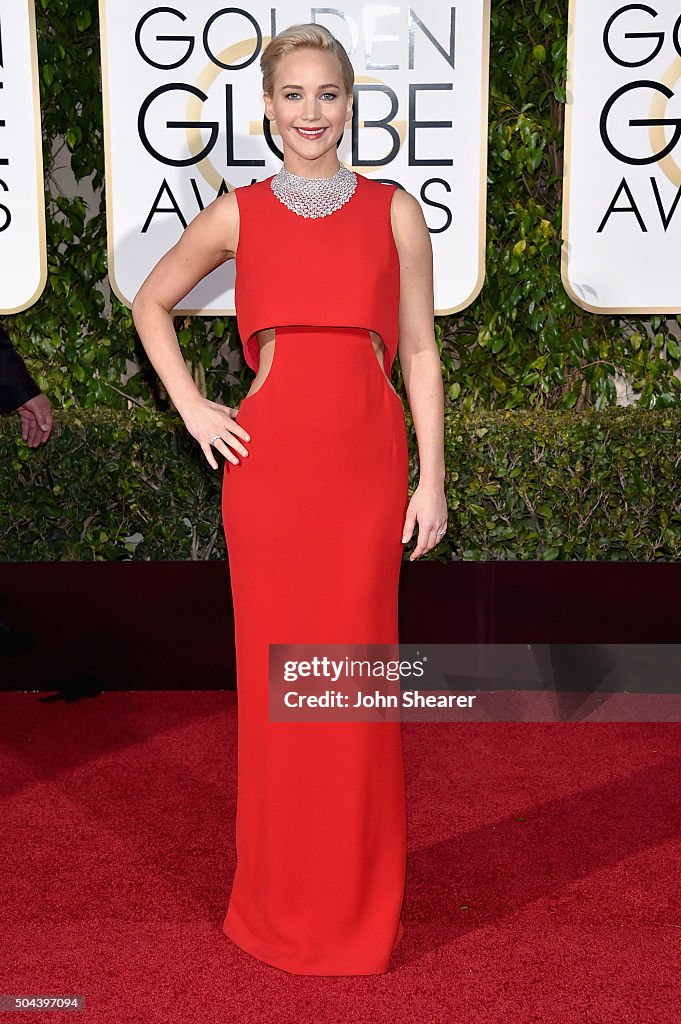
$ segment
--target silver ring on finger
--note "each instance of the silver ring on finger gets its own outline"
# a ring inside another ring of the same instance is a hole
[[[221,438],[221,434],[215,434],[210,440],[210,445],[213,445],[215,441],[219,438]]]

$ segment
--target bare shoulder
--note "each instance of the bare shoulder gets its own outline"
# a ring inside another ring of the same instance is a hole
[[[399,187],[394,190],[391,206],[391,220],[395,242],[400,253],[407,250],[427,250],[431,247],[430,236],[421,205],[415,197],[405,189]]]
[[[220,240],[221,247],[232,257],[236,254],[238,244],[239,226],[239,207],[235,189],[218,196],[209,204],[199,216],[203,219],[205,228],[211,235]]]

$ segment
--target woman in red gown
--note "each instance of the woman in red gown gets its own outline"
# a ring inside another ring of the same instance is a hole
[[[442,444],[443,390],[433,327],[432,250],[419,203],[405,191],[353,172],[338,162],[336,147],[352,114],[353,69],[342,45],[320,25],[301,25],[278,34],[261,57],[266,114],[281,135],[285,162],[278,173],[216,199],[186,230],[180,243],[159,263],[138,293],[136,321],[151,357],[187,425],[216,469],[210,445],[224,455],[222,510],[234,603],[238,699],[237,864],[223,928],[236,945],[264,962],[296,974],[349,975],[383,973],[404,929],[401,917],[406,865],[405,793],[400,721],[269,721],[269,644],[395,644],[398,639],[398,582],[404,544],[420,524],[413,559],[436,545],[447,526]],[[236,257],[236,311],[245,359],[257,376],[237,411],[195,396],[186,377],[153,344],[151,292],[168,311],[188,289],[186,284],[219,264]],[[420,483],[409,500],[407,438],[402,402],[389,380],[397,346],[417,432],[420,461]]]

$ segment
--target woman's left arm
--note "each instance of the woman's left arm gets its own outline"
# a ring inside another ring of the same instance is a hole
[[[417,437],[419,456],[419,483],[412,495],[407,510],[402,539],[403,544],[409,541],[417,521],[419,525],[417,544],[409,559],[416,559],[439,543],[446,532],[447,518],[447,503],[444,489],[445,477],[444,446],[444,392],[439,354],[434,332],[433,254],[430,236],[420,204],[413,195],[397,187],[393,196],[391,211],[392,226],[400,263],[399,358],[406,391]]]

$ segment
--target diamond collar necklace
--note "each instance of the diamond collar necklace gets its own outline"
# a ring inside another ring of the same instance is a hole
[[[284,166],[271,178],[271,189],[282,204],[295,213],[306,218],[317,218],[329,216],[349,201],[357,188],[357,174],[342,164],[333,176],[322,178],[310,178],[297,175],[289,171]]]

